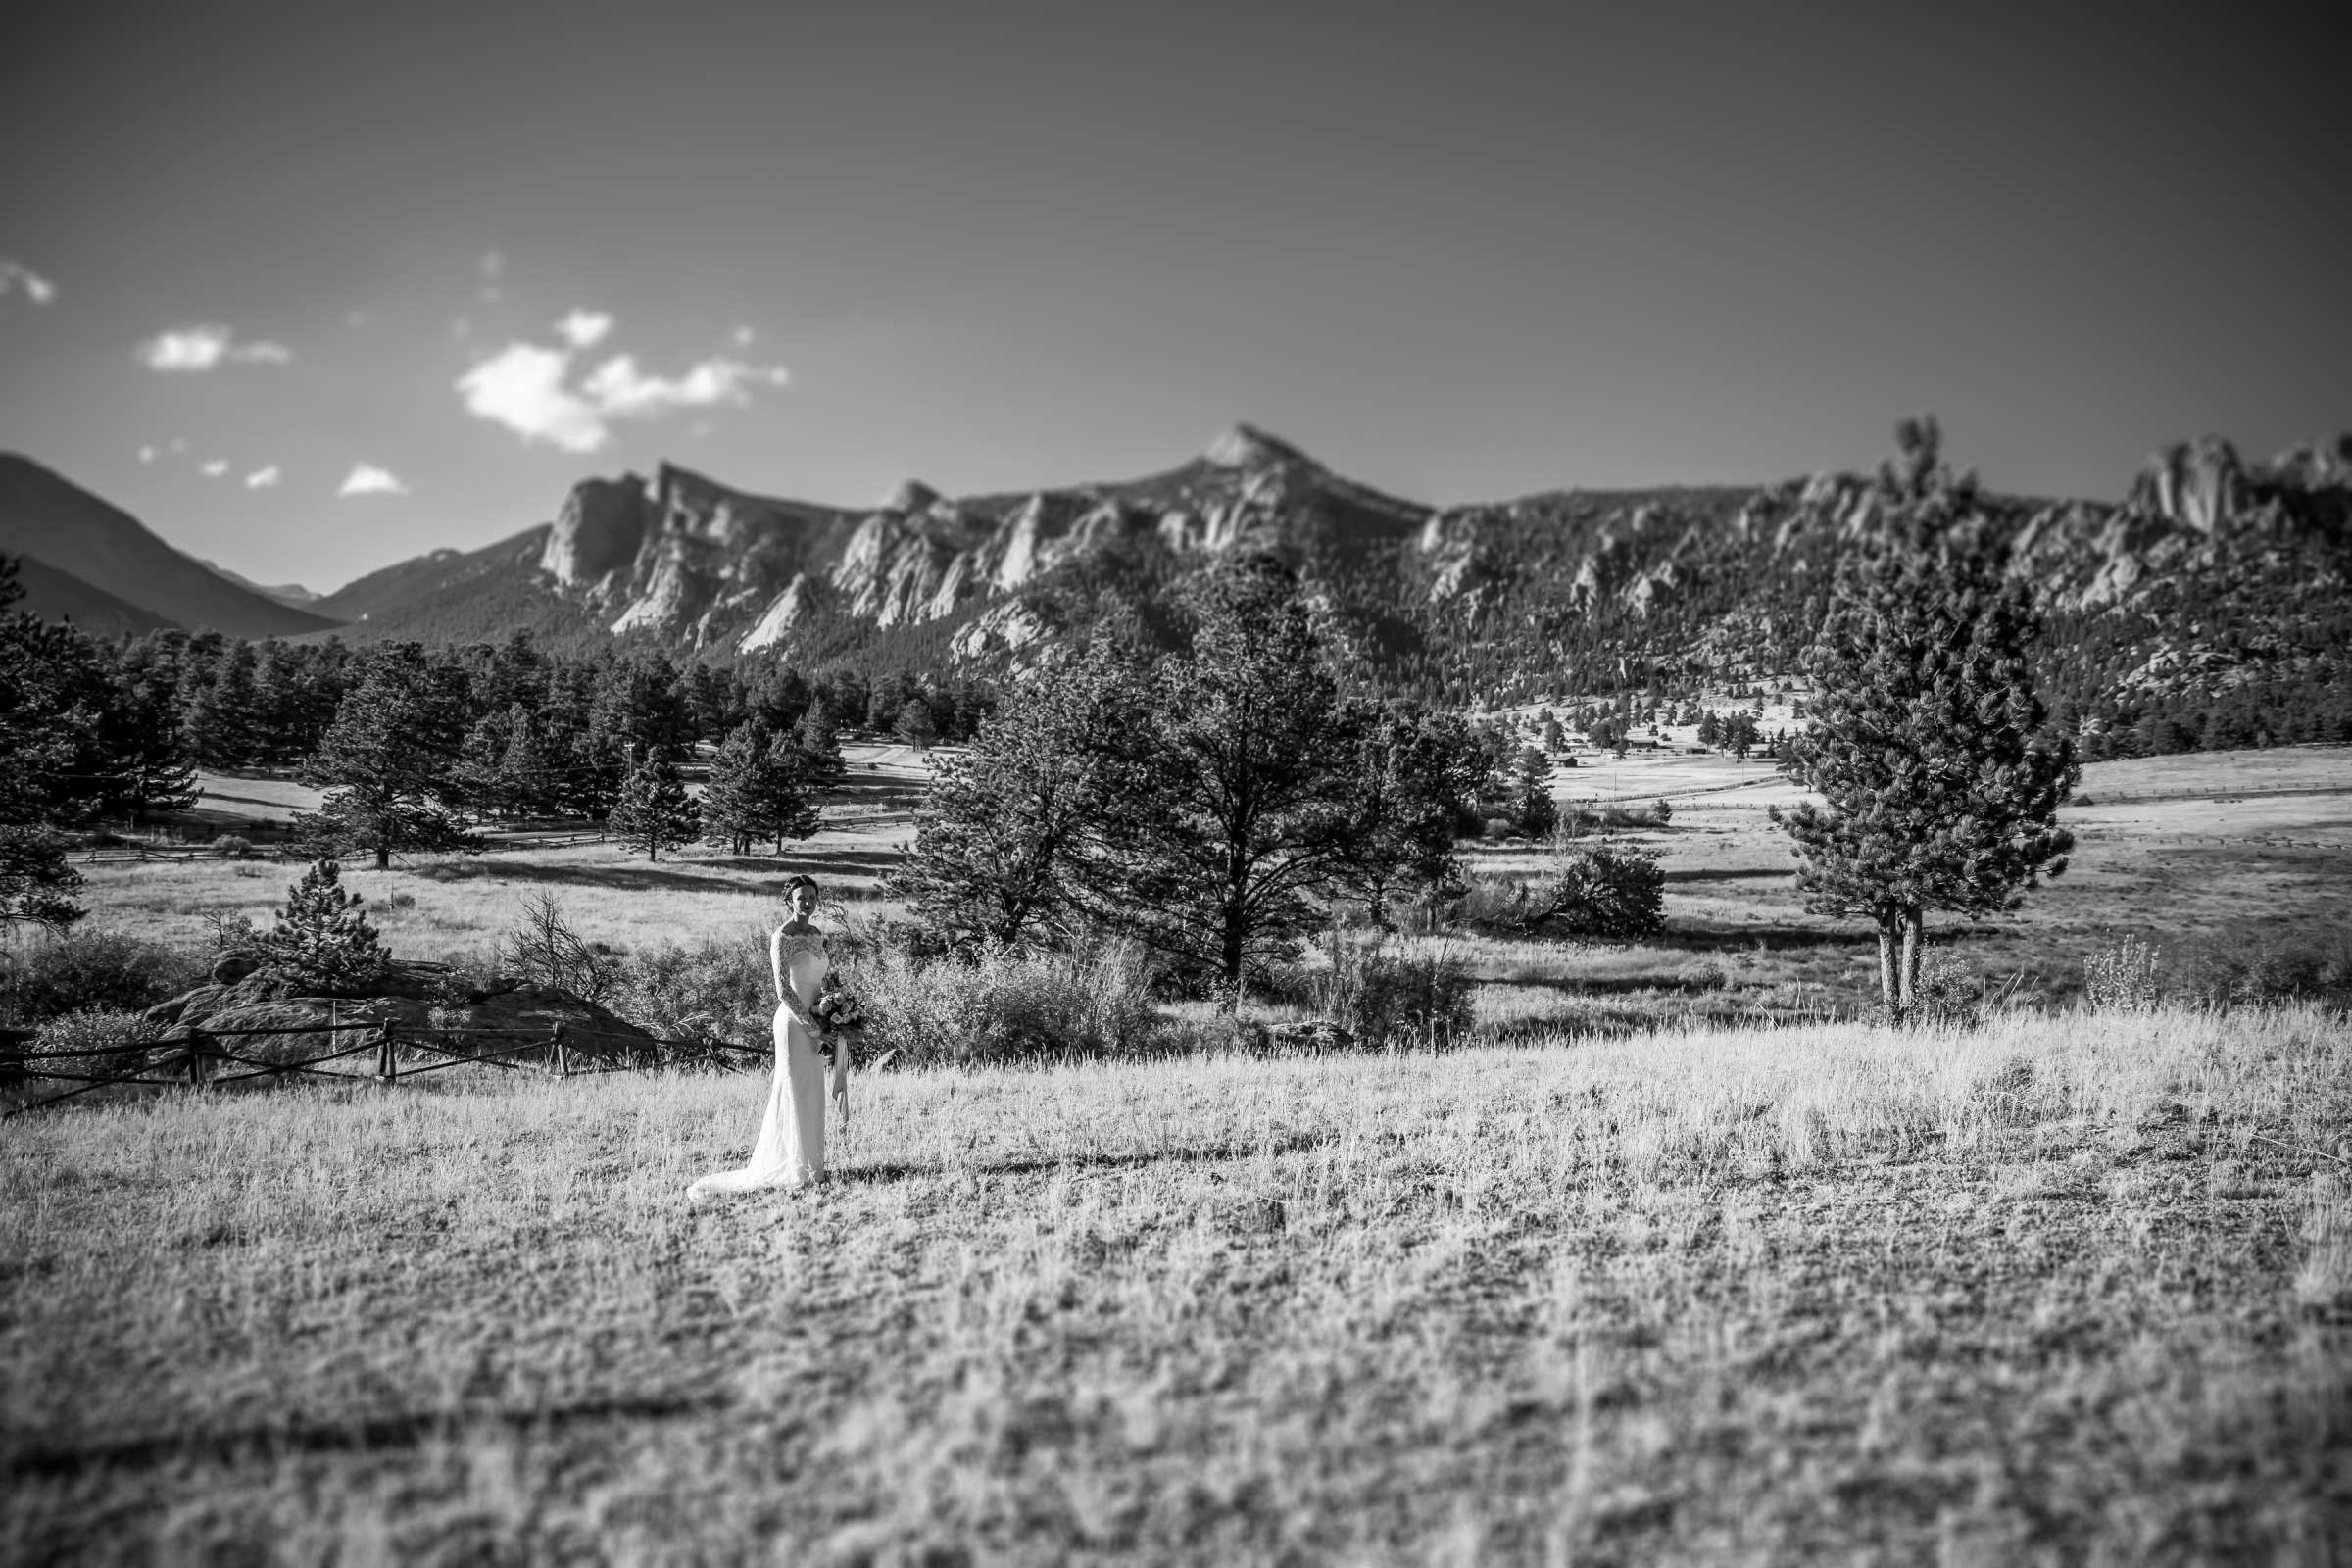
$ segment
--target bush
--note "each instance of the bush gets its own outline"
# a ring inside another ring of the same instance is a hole
[[[562,903],[551,893],[541,892],[526,899],[518,917],[496,942],[494,961],[501,972],[533,985],[565,992],[593,1003],[603,1003],[619,978],[618,966],[601,950],[578,937]]]
[[[1447,1048],[1466,1037],[1475,1024],[1473,1001],[1476,984],[1463,963],[1442,944],[1417,944],[1392,951],[1384,941],[1356,942],[1343,940],[1336,931],[1326,946],[1326,965],[1296,971],[1287,990],[1293,998],[1352,1035],[1359,1047],[1376,1050],[1396,1047]]]
[[[90,929],[34,945],[18,955],[0,982],[0,1004],[18,1025],[37,1025],[70,1013],[97,1009],[134,1011],[165,1002],[204,982],[209,972],[209,959],[120,931]]]
[[[1674,814],[1674,808],[1668,799],[1661,797],[1650,808],[1650,816],[1653,823],[1659,827],[1663,828],[1669,825]]]
[[[895,1052],[899,1065],[975,1064],[1153,1054],[1166,1048],[1166,1032],[1151,999],[1153,974],[1140,948],[1124,941],[1094,941],[1072,952],[1014,953],[984,948],[973,960],[920,958],[899,944],[869,941],[846,945],[857,955],[837,964],[843,981],[864,1006],[871,1052]]]
[[[576,978],[595,978],[599,998],[618,1015],[663,1038],[756,1046],[769,1042],[776,1005],[763,935],[749,933],[734,939],[707,938],[692,944],[671,943],[617,960],[585,947],[582,964],[569,970]]]
[[[137,1011],[104,1006],[79,1008],[47,1021],[38,1032],[34,1049],[43,1052],[91,1052],[90,1056],[65,1056],[43,1065],[63,1073],[113,1079],[133,1077],[152,1059],[153,1052],[129,1052],[123,1048],[150,1045],[161,1033]],[[72,1086],[59,1084],[58,1091]]]
[[[219,858],[241,860],[253,858],[256,848],[249,839],[238,835],[221,835],[211,842],[210,851]]]
[[[2340,926],[2317,929],[2261,929],[2210,939],[2191,949],[2175,966],[2180,975],[2180,989],[2192,997],[2214,1005],[2256,1005],[2305,1001],[2339,1009],[2352,1007],[2352,930]]]
[[[1560,938],[1610,939],[1638,938],[1656,934],[1664,926],[1663,874],[1654,856],[1641,849],[1606,845],[1562,854],[1558,870],[1537,879],[1478,876],[1454,909],[1454,919],[1469,928],[1518,934],[1542,934]]]

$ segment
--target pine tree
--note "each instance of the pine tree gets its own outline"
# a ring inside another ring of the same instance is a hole
[[[892,729],[897,738],[909,745],[928,750],[937,738],[937,726],[929,705],[918,696],[907,700],[898,711]]]
[[[916,918],[951,944],[1007,947],[1061,940],[1077,915],[1076,878],[1080,857],[1093,851],[1105,809],[1102,792],[1119,732],[1136,722],[1145,707],[1141,679],[1099,647],[1042,670],[982,724],[967,754],[941,766],[927,792],[912,852],[884,884],[892,896],[906,900]]]
[[[810,703],[796,731],[796,744],[802,756],[807,778],[815,787],[828,788],[838,783],[846,774],[846,766],[840,748],[833,707],[829,700],[820,696]]]
[[[788,737],[773,736],[763,722],[754,717],[730,732],[715,755],[700,805],[704,841],[741,855],[750,854],[753,842],[773,840],[778,856],[786,839],[805,839],[816,831],[821,819],[806,782],[802,758]]]
[[[1530,748],[1521,755],[1516,781],[1515,820],[1519,831],[1530,838],[1546,837],[1558,823],[1558,810],[1549,784],[1550,768],[1548,760],[1540,751]]]
[[[392,853],[411,850],[479,852],[481,841],[467,833],[449,808],[464,793],[456,767],[463,740],[463,677],[454,666],[435,670],[416,644],[396,644],[377,650],[360,683],[347,691],[327,733],[301,772],[304,781],[328,791],[323,811],[298,820],[317,844],[370,850],[378,869],[388,868]]]
[[[536,716],[518,703],[509,710],[508,738],[498,765],[497,792],[508,808],[523,816],[541,815],[560,808],[564,785],[541,739],[541,728]]]
[[[1361,715],[1361,750],[1348,797],[1350,816],[1348,865],[1339,884],[1343,892],[1362,900],[1373,924],[1390,927],[1391,901],[1399,889],[1412,883],[1433,892],[1452,885],[1459,869],[1452,853],[1459,817],[1473,804],[1487,767],[1484,752],[1461,718],[1401,705]]]
[[[1936,424],[1906,420],[1898,428],[1901,466],[1884,466],[1871,498],[1881,532],[1850,563],[1805,665],[1816,686],[1813,728],[1791,739],[1782,769],[1828,801],[1773,815],[1795,840],[1801,889],[1813,912],[1873,919],[1880,942],[1883,996],[1891,1018],[1903,1020],[1916,1004],[1925,911],[1933,908],[1979,916],[2017,907],[2023,890],[2063,872],[2073,837],[2055,825],[2055,812],[2080,775],[2071,739],[2048,734],[2029,660],[2040,627],[2025,584],[2004,579],[2002,555],[1985,527],[1974,477],[1957,477],[1940,462]]]
[[[1251,978],[1297,951],[1298,938],[1325,918],[1314,897],[1329,890],[1350,870],[1349,778],[1361,747],[1363,714],[1343,703],[1294,576],[1270,557],[1220,562],[1192,585],[1198,624],[1188,656],[1165,662],[1120,748],[1105,798],[1102,854],[1081,865],[1088,909],[1171,958],[1181,971],[1203,980],[1230,1010]]]
[[[64,837],[44,827],[12,824],[0,826],[0,925],[21,921],[60,930],[83,918],[87,911],[71,896],[82,886],[83,878],[68,863]]]
[[[287,980],[329,995],[360,995],[383,974],[388,959],[376,931],[365,914],[363,899],[340,884],[338,863],[330,858],[313,862],[300,882],[290,887],[287,905],[277,912],[276,923],[262,941],[266,968]]]
[[[609,820],[613,831],[623,842],[646,850],[650,860],[658,861],[662,848],[676,848],[694,842],[699,834],[699,808],[688,794],[676,764],[657,752],[638,763],[629,774]]]

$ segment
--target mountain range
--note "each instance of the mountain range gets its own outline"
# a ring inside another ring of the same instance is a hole
[[[998,667],[1108,612],[1151,613],[1156,590],[1199,559],[1234,549],[1271,550],[1299,567],[1342,644],[1407,684],[1461,698],[1518,689],[1579,689],[1644,670],[1735,678],[1785,669],[1817,621],[1838,555],[1872,526],[1869,478],[1835,472],[1765,485],[1547,492],[1507,502],[1438,508],[1389,495],[1336,473],[1278,437],[1241,423],[1184,465],[1137,479],[954,499],[911,479],[871,507],[830,506],[747,492],[678,466],[576,483],[550,520],[474,551],[437,550],[296,604],[297,590],[257,588],[182,556],[119,510],[24,458],[0,457],[0,550],[26,555],[30,606],[112,633],[166,622],[249,636],[479,642],[527,628],[552,647],[646,642],[702,659]],[[2115,500],[1993,497],[1992,512],[2080,664],[2079,693],[2230,680],[2230,671],[2344,660],[2352,630],[2342,607],[2352,555],[2352,435],[2254,462],[2218,438],[2163,449]]]

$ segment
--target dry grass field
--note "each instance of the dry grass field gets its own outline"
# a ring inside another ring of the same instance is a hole
[[[2352,927],[2352,747],[2303,747],[2102,763],[2085,768],[2082,805],[2061,813],[2080,841],[2072,868],[2008,917],[1969,922],[1933,917],[1930,933],[1942,961],[1985,993],[2023,1004],[2063,1004],[2079,992],[2084,957],[2130,934],[2182,949],[2221,944],[2239,950]],[[1666,878],[1667,933],[1651,943],[1593,948],[1454,936],[1446,942],[1481,977],[1480,1015],[1506,1039],[1565,1029],[1621,1031],[1668,1024],[1784,1022],[1849,1016],[1870,1004],[1877,987],[1875,943],[1864,926],[1806,914],[1796,893],[1787,838],[1766,819],[1764,806],[1801,798],[1767,762],[1637,752],[1621,761],[1590,756],[1555,778],[1561,800],[1672,801],[1671,824],[1619,835],[1659,854]],[[736,859],[697,848],[652,864],[615,844],[591,841],[551,848],[520,834],[482,858],[434,859],[381,873],[362,864],[345,868],[398,953],[427,957],[479,955],[538,890],[563,897],[582,936],[622,948],[752,931],[773,917],[782,877],[808,870],[853,906],[878,910],[872,888],[908,839],[927,761],[909,747],[849,747],[850,782],[821,832],[779,859]],[[176,944],[203,941],[215,914],[244,913],[265,924],[295,871],[282,863],[180,858],[167,861],[107,858],[82,865],[93,923],[126,926]],[[1545,858],[1541,847],[1505,844],[1469,849],[1472,871],[1536,872]],[[216,805],[269,781],[207,778]]]
[[[759,1109],[754,1078],[670,1076],[182,1099],[11,1123],[0,1155],[0,1549],[5,1561],[1029,1563],[2341,1562],[2352,1530],[2352,1043],[2339,1020],[2293,1010],[2014,1016],[1978,1031],[1886,1034],[1861,1025],[1571,1040],[1453,1054],[871,1077],[837,1178],[818,1190],[690,1211],[684,1184],[742,1155]]]

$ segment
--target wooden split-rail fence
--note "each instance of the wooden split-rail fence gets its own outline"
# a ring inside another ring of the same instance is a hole
[[[363,1071],[327,1070],[329,1064],[373,1054],[373,1078],[386,1087],[455,1066],[482,1066],[511,1071],[538,1068],[559,1079],[642,1069],[662,1063],[640,1060],[573,1062],[573,1047],[595,1042],[617,1042],[633,1054],[662,1049],[690,1053],[695,1058],[726,1064],[729,1054],[766,1061],[772,1050],[709,1039],[677,1040],[580,1028],[555,1021],[547,1030],[439,1027],[365,1019],[339,1022],[215,1029],[199,1025],[174,1027],[156,1040],[118,1046],[32,1050],[29,1032],[0,1032],[0,1083],[28,1080],[75,1084],[74,1088],[10,1108],[6,1118],[63,1103],[101,1089],[140,1086],[199,1090],[303,1073],[350,1084],[370,1075]],[[294,1060],[272,1061],[240,1043],[250,1038],[326,1035],[328,1050]],[[105,1072],[103,1062],[139,1057],[126,1072]],[[512,1059],[531,1051],[547,1054],[535,1064]],[[466,1048],[466,1042],[513,1042],[497,1049]],[[349,1034],[362,1037],[353,1045],[340,1043]],[[418,1065],[417,1055],[440,1057]]]

